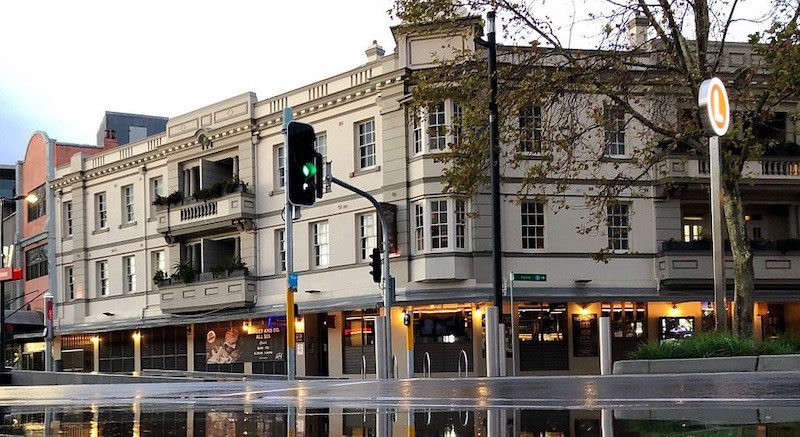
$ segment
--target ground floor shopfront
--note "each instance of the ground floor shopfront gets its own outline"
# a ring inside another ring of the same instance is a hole
[[[611,322],[612,360],[619,360],[644,341],[667,341],[714,329],[713,304],[709,302],[536,302],[523,300],[514,302],[514,312],[508,302],[503,311],[506,328],[506,373],[521,375],[559,374],[599,374],[599,320],[606,315]],[[223,372],[245,374],[286,374],[286,321],[281,314],[198,323],[183,323],[143,328],[135,327],[105,332],[56,335],[54,342],[55,369],[78,372],[135,372],[150,371]],[[485,313],[488,303],[442,304],[393,307],[392,336],[396,374],[402,378],[409,374],[406,363],[412,363],[414,376],[485,375]],[[381,309],[303,314],[295,320],[297,375],[373,378],[375,374],[376,319]],[[756,303],[756,337],[766,339],[783,333],[800,331],[800,303]],[[43,352],[44,343],[39,340],[13,345],[21,351]],[[21,359],[16,368],[28,368],[39,361],[33,359]]]

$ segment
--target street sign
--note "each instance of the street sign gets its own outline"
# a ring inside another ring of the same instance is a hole
[[[529,281],[542,282],[547,280],[547,275],[539,273],[512,273],[512,281]]]
[[[728,130],[730,122],[730,110],[728,97],[726,89],[722,81],[719,78],[715,77],[702,82],[699,90],[698,103],[700,108],[702,121],[707,135],[712,136],[723,136]]]
[[[292,288],[296,290],[298,286],[298,274],[294,272],[288,274],[288,284],[289,288]]]
[[[22,269],[20,268],[2,267],[4,268],[0,268],[0,281],[17,280],[22,279]]]

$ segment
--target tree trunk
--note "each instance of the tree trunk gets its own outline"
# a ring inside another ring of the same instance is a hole
[[[745,226],[745,218],[738,181],[729,181],[722,184],[723,194],[722,198],[725,218],[730,242],[733,260],[734,286],[734,305],[732,319],[732,327],[734,335],[740,338],[753,338],[754,334],[754,275],[753,256]]]

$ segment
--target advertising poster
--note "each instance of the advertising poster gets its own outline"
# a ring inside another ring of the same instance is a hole
[[[207,364],[229,364],[243,362],[265,362],[286,361],[286,329],[284,318],[275,318],[269,317],[261,323],[247,326],[217,327],[208,329],[205,333],[205,343]]]
[[[575,357],[595,357],[599,355],[599,333],[597,315],[593,314],[579,315],[575,314],[573,317],[573,330],[574,334],[573,353]]]
[[[245,347],[245,342],[241,330],[234,327],[222,328],[209,329],[206,333],[206,348],[207,364],[228,364],[243,361],[243,354]]]

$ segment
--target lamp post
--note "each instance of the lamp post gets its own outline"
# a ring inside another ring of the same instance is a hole
[[[4,234],[5,209],[4,206],[6,201],[13,201],[26,200],[29,204],[34,204],[39,200],[36,195],[32,193],[24,196],[6,197],[0,197],[0,268],[6,268],[5,248],[3,240]],[[5,363],[6,359],[6,343],[5,338],[6,334],[5,323],[5,309],[6,305],[5,298],[5,284],[6,280],[0,280],[0,357],[2,360],[0,367],[0,373],[7,371]]]

